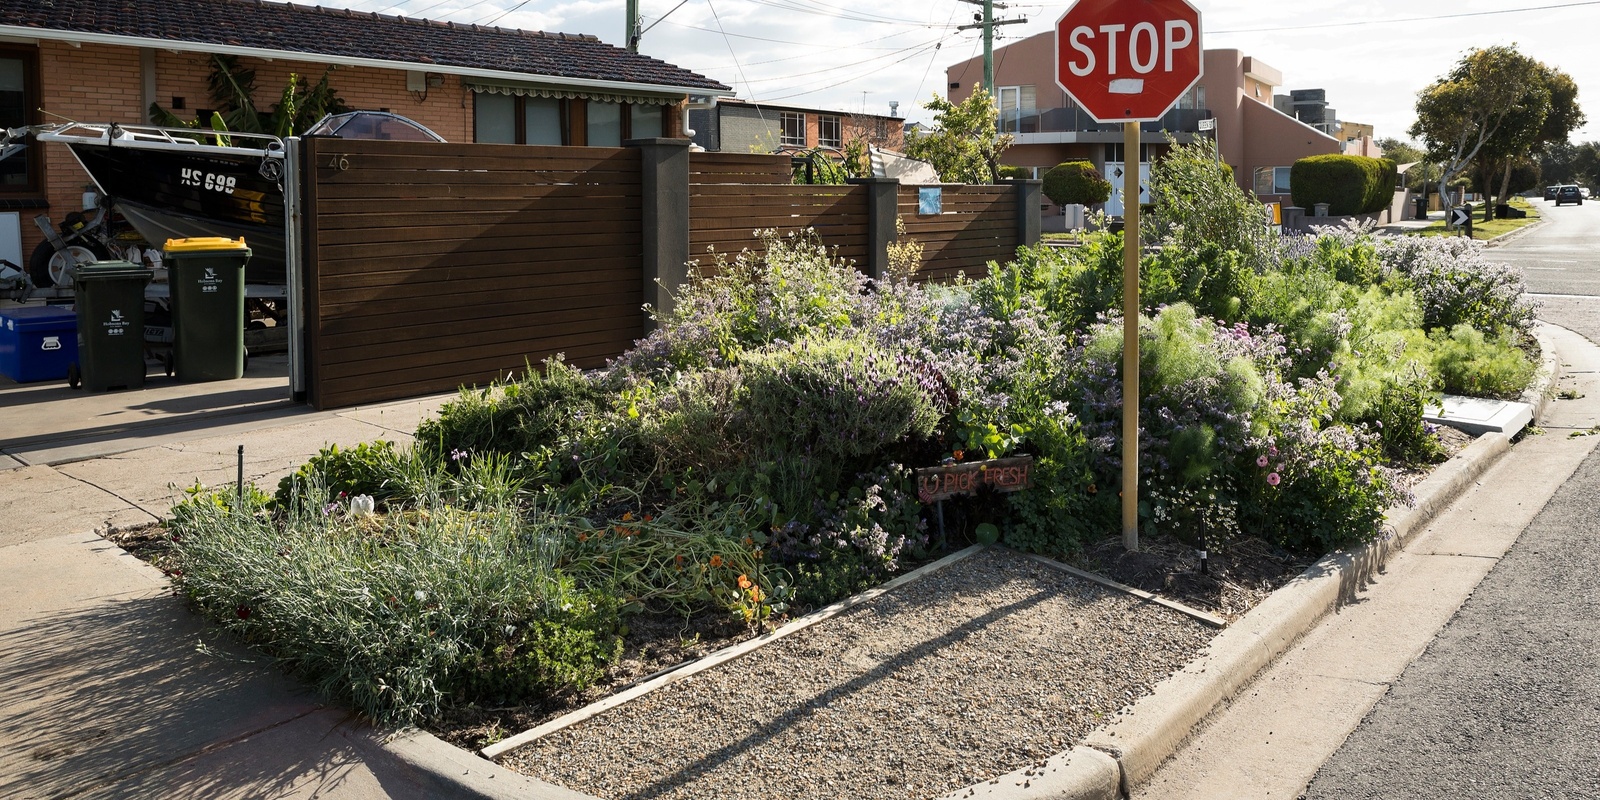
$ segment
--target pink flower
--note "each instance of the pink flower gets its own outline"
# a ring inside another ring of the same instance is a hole
[[[1269,485],[1276,486],[1280,484],[1281,480],[1280,475],[1274,471],[1267,476],[1267,481]]]
[[[1263,454],[1264,455],[1259,456],[1256,462],[1258,467],[1265,468],[1269,462],[1269,459],[1267,455]]]

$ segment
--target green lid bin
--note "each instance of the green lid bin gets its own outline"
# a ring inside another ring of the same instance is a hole
[[[143,388],[146,373],[144,335],[144,292],[153,275],[150,270],[126,261],[106,261],[77,267],[74,279],[75,310],[77,322],[78,362],[69,367],[69,383],[94,392],[116,388]]]
[[[245,359],[244,336],[244,269],[252,253],[243,239],[206,238],[168,239],[164,248],[163,259],[169,270],[174,343],[173,360],[174,374],[179,381],[190,382],[237,379],[243,376]]]

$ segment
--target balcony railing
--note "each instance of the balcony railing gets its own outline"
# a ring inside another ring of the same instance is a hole
[[[1075,107],[1048,109],[1012,109],[1001,112],[1000,124],[1003,132],[1021,134],[1071,132],[1121,132],[1121,123],[1098,123],[1084,111]],[[1172,109],[1157,121],[1141,123],[1141,130],[1148,132],[1167,131],[1177,133],[1194,133],[1199,131],[1199,121],[1213,116],[1209,109]]]

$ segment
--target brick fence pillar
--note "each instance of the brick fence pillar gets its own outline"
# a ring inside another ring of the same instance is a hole
[[[624,146],[639,148],[641,158],[641,206],[643,241],[643,301],[660,313],[670,312],[674,304],[673,293],[687,281],[689,254],[689,140],[667,138],[647,138],[627,141]],[[649,314],[642,316],[642,331],[646,336],[655,326]]]

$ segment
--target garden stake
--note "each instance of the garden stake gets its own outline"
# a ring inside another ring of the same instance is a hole
[[[236,487],[239,507],[242,511],[244,507],[243,473],[244,469],[244,447],[242,444],[237,447],[237,468]]]
[[[942,551],[947,545],[947,541],[942,498],[936,502],[936,512],[939,536],[939,546]]]

